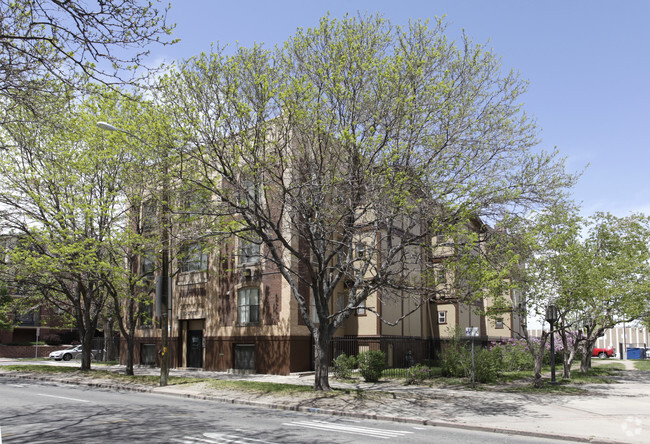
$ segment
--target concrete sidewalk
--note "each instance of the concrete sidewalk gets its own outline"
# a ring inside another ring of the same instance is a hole
[[[92,380],[86,376],[43,376],[38,378],[63,382],[82,383],[116,389],[126,389],[283,409],[440,426],[463,428],[588,442],[650,443],[650,372],[629,370],[620,373],[614,384],[598,384],[584,386],[588,393],[579,395],[528,394],[510,393],[487,390],[470,390],[456,387],[446,388],[402,385],[399,381],[389,381],[370,384],[361,382],[353,384],[331,380],[331,386],[349,391],[347,396],[330,396],[311,392],[291,398],[247,393],[229,390],[217,390],[204,383],[151,388],[132,384],[125,385],[98,379]],[[268,375],[243,375],[218,372],[171,369],[170,375],[191,377],[257,381],[307,385],[313,385],[313,375],[293,374],[288,376]],[[159,369],[137,368],[136,374],[159,374]],[[122,366],[113,366],[112,371],[124,371]],[[11,375],[0,367],[0,375]]]

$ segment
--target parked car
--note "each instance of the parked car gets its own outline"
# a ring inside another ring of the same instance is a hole
[[[616,357],[616,354],[614,348],[593,348],[592,355],[592,357],[607,358],[612,357]]]
[[[59,361],[61,360],[68,361],[74,358],[80,358],[83,352],[83,348],[81,344],[76,346],[65,349],[52,352],[49,354],[49,358]],[[101,350],[91,350],[91,359],[95,359],[96,356],[100,355]]]

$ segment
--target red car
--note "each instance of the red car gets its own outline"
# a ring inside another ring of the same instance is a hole
[[[607,358],[616,356],[615,350],[612,348],[593,348],[592,355],[592,357]]]

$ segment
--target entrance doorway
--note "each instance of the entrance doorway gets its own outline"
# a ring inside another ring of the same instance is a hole
[[[187,367],[202,368],[203,346],[203,330],[188,330],[187,357]]]

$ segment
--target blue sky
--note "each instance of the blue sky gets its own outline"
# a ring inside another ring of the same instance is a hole
[[[182,41],[171,47],[152,47],[151,63],[186,58],[210,50],[211,43],[248,46],[257,42],[273,47],[293,35],[298,27],[311,28],[329,11],[332,17],[340,17],[347,13],[380,13],[396,25],[406,24],[410,18],[422,19],[446,16],[449,37],[456,38],[462,29],[478,43],[485,43],[501,56],[504,70],[514,69],[531,83],[523,99],[526,111],[535,117],[540,131],[541,147],[547,149],[558,148],[567,161],[569,171],[579,171],[589,164],[573,193],[575,201],[582,202],[583,214],[588,215],[596,211],[607,211],[619,216],[641,211],[650,214],[650,186],[647,178],[650,162],[650,1],[642,0],[616,1],[495,0],[417,1],[329,1],[289,0],[243,1],[173,0],[169,20],[178,24],[173,35]]]

